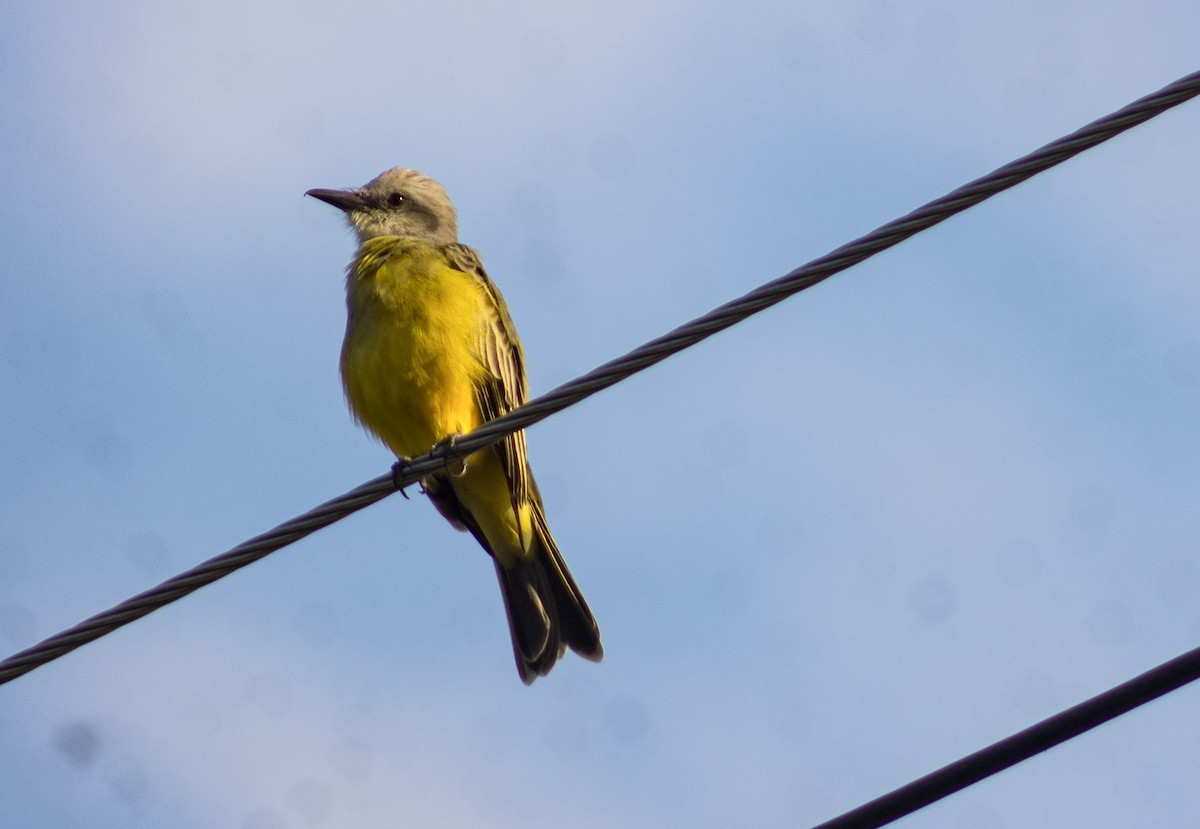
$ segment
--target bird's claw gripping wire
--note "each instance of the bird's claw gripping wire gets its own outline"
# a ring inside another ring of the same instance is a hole
[[[433,445],[431,451],[434,455],[440,454],[444,456],[443,463],[446,473],[452,477],[461,477],[467,472],[467,462],[465,458],[458,460],[456,465],[452,468],[448,454],[454,447],[461,435],[455,433]],[[405,499],[411,499],[405,490],[409,484],[402,484],[403,475],[411,465],[408,458],[401,457],[393,465],[391,471],[393,485]],[[422,493],[426,491],[423,481],[416,481]]]
[[[402,484],[402,480],[404,472],[410,465],[408,459],[404,458],[399,458],[393,465],[391,470],[393,485],[406,500],[412,500],[406,491],[406,485]]]
[[[462,458],[457,461],[457,466],[452,469],[450,465],[451,461],[447,453],[454,448],[461,434],[452,434],[435,444],[432,451],[436,454],[442,454],[444,457],[444,467],[448,475],[455,478],[462,477],[466,473],[468,466],[466,458]]]

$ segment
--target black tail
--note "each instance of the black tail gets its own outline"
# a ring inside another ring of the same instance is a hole
[[[582,594],[572,577],[548,529],[540,504],[534,503],[534,535],[531,558],[506,569],[496,560],[496,569],[508,618],[518,672],[525,683],[529,684],[538,676],[546,675],[568,646],[582,657],[595,661],[602,659],[603,653],[598,627]]]
[[[530,478],[533,533],[530,558],[516,563],[510,568],[502,567],[476,521],[462,506],[447,478],[435,475],[422,481],[426,493],[442,515],[456,528],[469,531],[494,560],[506,609],[518,672],[526,684],[548,673],[567,647],[589,660],[601,661],[603,654],[598,627],[582,594],[572,577],[550,533],[535,483]]]

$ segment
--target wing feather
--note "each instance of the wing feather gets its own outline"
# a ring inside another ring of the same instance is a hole
[[[522,346],[502,295],[486,274],[477,254],[466,245],[454,244],[444,248],[450,265],[478,281],[488,300],[488,313],[484,316],[478,332],[478,353],[486,373],[475,391],[477,403],[486,420],[494,419],[524,403],[529,397]],[[531,492],[529,467],[527,461],[525,432],[521,430],[499,442],[497,447],[509,484],[514,510],[528,502]]]

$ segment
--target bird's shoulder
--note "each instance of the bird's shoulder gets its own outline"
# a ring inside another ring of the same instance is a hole
[[[498,307],[506,319],[508,315],[506,303],[500,291],[488,275],[477,252],[473,249],[460,243],[452,243],[441,247],[441,252],[446,264],[455,270],[463,273],[478,282],[488,295],[494,305]]]
[[[459,243],[452,243],[441,246],[441,252],[445,260],[449,265],[457,270],[485,281],[491,282],[484,269],[479,254],[473,249],[466,245]]]
[[[503,296],[488,276],[476,251],[464,245],[455,243],[442,248],[450,266],[474,278],[487,298],[488,313],[484,315],[479,331],[478,356],[485,371],[484,376],[476,386],[476,401],[485,420],[492,420],[523,404],[529,396],[523,349]],[[526,503],[535,489],[526,459],[526,442],[524,430],[520,430],[504,439],[496,447],[507,479],[514,505]]]
[[[487,296],[488,302],[495,315],[496,336],[503,340],[506,346],[517,352],[519,362],[523,362],[520,340],[506,303],[499,289],[486,272],[478,253],[473,249],[459,242],[443,246],[442,252],[448,265],[476,280]]]

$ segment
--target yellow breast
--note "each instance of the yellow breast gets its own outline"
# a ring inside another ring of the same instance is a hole
[[[473,429],[482,422],[475,396],[475,386],[484,374],[478,355],[479,334],[486,298],[477,280],[449,266],[439,248],[409,237],[382,237],[370,240],[361,247],[347,277],[348,320],[341,358],[341,373],[348,402],[356,418],[398,455],[411,456],[427,452],[438,440]]]

